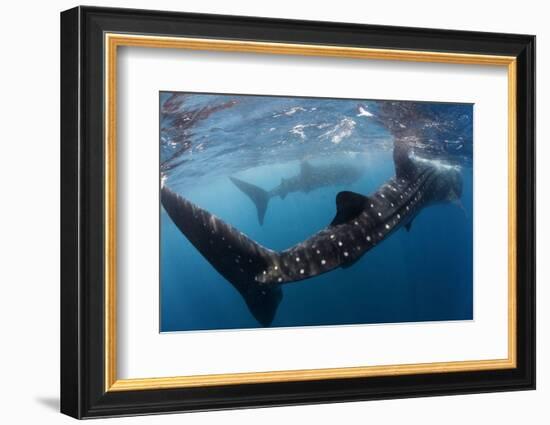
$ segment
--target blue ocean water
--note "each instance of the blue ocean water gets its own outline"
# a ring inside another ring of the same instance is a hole
[[[275,250],[282,250],[302,241],[329,224],[335,215],[335,195],[344,190],[369,195],[395,174],[392,151],[395,138],[416,135],[414,154],[429,161],[438,161],[460,169],[463,180],[461,206],[451,203],[427,207],[414,219],[410,231],[399,229],[349,268],[340,268],[307,280],[283,285],[283,297],[270,327],[331,325],[456,320],[473,319],[473,286],[472,105],[435,103],[374,101],[178,93],[163,93],[160,97],[161,119],[161,171],[164,181],[171,189],[235,227],[260,244]],[[261,326],[250,313],[242,297],[204,258],[177,228],[162,207],[160,211],[161,332],[176,331],[253,328]],[[280,185],[281,179],[297,175],[304,161],[314,167],[335,165],[362,169],[362,176],[353,182],[331,184],[306,192],[289,193],[284,200],[276,196],[270,200],[263,225],[258,222],[255,206],[227,177],[233,176],[268,190]]]

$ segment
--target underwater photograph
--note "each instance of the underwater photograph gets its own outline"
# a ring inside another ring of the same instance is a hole
[[[403,323],[412,322],[473,320],[473,104],[432,102],[176,92],[159,92],[160,279],[160,332]]]

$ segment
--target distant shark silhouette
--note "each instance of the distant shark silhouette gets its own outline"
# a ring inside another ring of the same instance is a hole
[[[350,184],[359,179],[364,172],[356,167],[340,164],[331,164],[314,166],[305,161],[300,163],[300,172],[295,176],[288,178],[283,178],[278,186],[268,191],[257,186],[234,177],[230,177],[231,181],[252,200],[256,208],[259,223],[263,225],[265,215],[269,200],[273,197],[279,196],[283,200],[289,193],[298,192],[303,192],[307,193],[315,189],[327,186],[341,184]]]
[[[369,196],[347,191],[340,192],[336,197],[336,215],[330,224],[304,241],[288,249],[278,252],[265,248],[230,225],[177,194],[164,185],[161,190],[161,201],[168,214],[179,229],[186,237],[222,276],[229,281],[242,296],[253,316],[265,327],[271,324],[283,295],[281,285],[313,277],[340,267],[350,267],[368,251],[379,244],[399,228],[404,227],[408,230],[413,220],[425,207],[437,203],[458,201],[462,192],[462,178],[459,169],[427,161],[416,161],[412,158],[407,144],[395,141],[393,153],[395,175]]]

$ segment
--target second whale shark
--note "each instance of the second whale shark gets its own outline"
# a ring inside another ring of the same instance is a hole
[[[330,224],[300,243],[285,250],[277,252],[261,245],[227,223],[174,192],[164,184],[161,190],[161,202],[171,219],[183,234],[215,269],[241,294],[253,316],[264,326],[270,326],[283,296],[281,285],[314,277],[340,267],[350,267],[364,255],[402,227],[409,229],[414,218],[426,207],[439,203],[458,202],[462,193],[462,176],[459,168],[435,162],[414,160],[407,143],[395,141],[393,153],[395,175],[379,187],[377,191],[368,196],[348,191],[339,192],[336,198],[336,215]]]
[[[349,164],[335,163],[320,165],[313,165],[306,161],[300,162],[300,170],[297,175],[287,178],[282,178],[281,183],[271,190],[265,190],[253,184],[244,181],[235,177],[230,177],[231,181],[244,193],[251,199],[256,208],[259,223],[263,224],[268,204],[270,199],[277,196],[284,200],[289,193],[300,192],[306,193],[319,188],[334,185],[348,185],[358,180],[363,174],[363,170],[358,167]]]

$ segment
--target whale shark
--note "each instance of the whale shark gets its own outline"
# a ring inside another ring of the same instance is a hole
[[[173,191],[164,183],[161,188],[161,203],[171,219],[181,232],[212,266],[240,293],[253,316],[263,327],[271,325],[283,296],[282,285],[312,278],[340,267],[345,268],[351,266],[370,250],[376,247],[400,228],[410,229],[414,219],[424,208],[438,203],[457,202],[462,195],[462,175],[459,168],[432,161],[415,159],[408,143],[395,141],[393,151],[395,175],[383,184],[373,193],[366,195],[349,191],[340,191],[336,197],[336,212],[334,218],[327,226],[300,243],[281,251],[275,251],[261,245],[237,229]]]
[[[341,184],[351,184],[357,180],[362,176],[363,172],[360,168],[352,166],[348,164],[339,164],[335,163],[322,165],[313,165],[306,161],[300,162],[300,170],[298,174],[288,178],[282,178],[281,183],[271,190],[265,190],[253,184],[244,181],[235,177],[229,177],[232,182],[253,202],[256,208],[259,223],[263,225],[264,219],[268,204],[270,199],[277,196],[284,200],[289,193],[300,192],[307,193],[311,191],[322,187]]]

